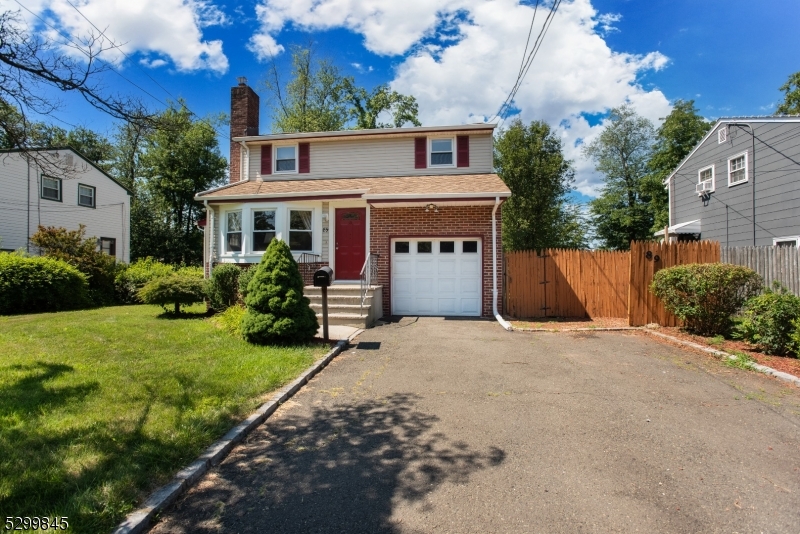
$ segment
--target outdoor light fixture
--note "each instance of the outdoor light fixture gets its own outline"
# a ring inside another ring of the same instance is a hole
[[[431,209],[434,213],[438,213],[438,208],[435,204],[431,203],[427,205],[426,205],[424,210],[426,213],[431,211]]]

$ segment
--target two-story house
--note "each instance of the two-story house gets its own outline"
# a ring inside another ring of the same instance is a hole
[[[332,266],[337,284],[358,284],[366,270],[372,272],[371,283],[382,288],[378,315],[492,316],[500,300],[502,253],[499,207],[511,192],[493,171],[493,128],[492,124],[258,135],[259,97],[243,82],[232,88],[230,183],[197,196],[207,207],[205,254],[207,268],[218,262],[250,264],[259,262],[271,239],[286,240],[299,262],[311,261]]]
[[[130,258],[130,192],[113,178],[71,147],[31,149],[26,153],[14,150],[0,150],[0,249],[10,251],[22,249],[34,254],[38,252],[28,241],[37,230],[39,225],[61,227],[76,231],[81,224],[85,225],[86,237],[97,237],[99,249],[126,263]]]
[[[669,232],[671,241],[701,239],[715,240],[726,246],[800,246],[800,116],[777,116],[773,117],[741,117],[721,118],[665,181],[669,194]],[[662,229],[656,235],[665,234]]]

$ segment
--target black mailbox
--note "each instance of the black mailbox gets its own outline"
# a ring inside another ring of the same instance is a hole
[[[316,287],[329,287],[334,281],[334,273],[332,269],[328,266],[324,266],[316,271],[313,278],[313,285]]]

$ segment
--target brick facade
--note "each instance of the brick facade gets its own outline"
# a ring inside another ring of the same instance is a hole
[[[233,141],[232,138],[248,135],[259,135],[259,96],[243,81],[239,85],[231,88],[230,145],[230,163],[229,182],[236,182],[240,181],[241,163],[241,145]]]
[[[370,252],[379,254],[378,267],[378,284],[383,285],[383,313],[387,316],[391,314],[390,253],[390,239],[398,237],[417,237],[421,236],[442,237],[480,237],[482,241],[482,268],[483,274],[482,315],[492,317],[492,214],[493,206],[460,206],[458,207],[438,207],[438,213],[425,212],[423,207],[374,208],[370,209]],[[497,246],[498,310],[502,313],[502,291],[503,287],[502,270],[503,261],[502,253],[501,208],[496,213]]]

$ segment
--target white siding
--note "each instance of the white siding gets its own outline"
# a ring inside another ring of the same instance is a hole
[[[493,172],[493,140],[491,135],[470,135],[470,167],[438,167],[422,169],[415,169],[415,157],[414,138],[354,139],[318,142],[310,142],[310,173],[298,174],[271,174],[263,179],[311,179],[430,175],[465,174],[481,174]],[[251,144],[250,150],[249,179],[253,180],[260,177],[261,146]],[[456,157],[454,145],[454,162]]]
[[[86,226],[86,237],[112,238],[116,239],[116,256],[119,261],[129,262],[130,234],[129,224],[130,212],[130,196],[124,189],[97,169],[75,156],[76,172],[62,180],[62,198],[60,202],[41,198],[40,191],[41,172],[33,161],[30,168],[30,195],[28,199],[28,164],[19,153],[0,154],[0,236],[2,240],[0,247],[7,249],[26,248],[28,237],[37,231],[37,225],[62,227],[72,230],[77,229],[81,223]],[[78,206],[78,184],[95,187],[95,208]],[[63,157],[72,151],[61,150],[59,154]]]

